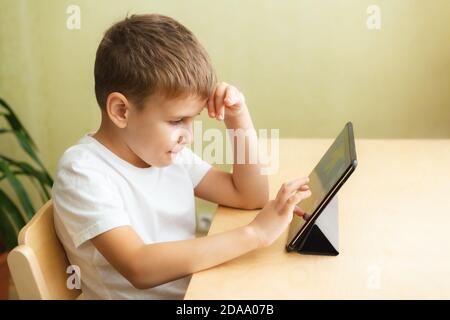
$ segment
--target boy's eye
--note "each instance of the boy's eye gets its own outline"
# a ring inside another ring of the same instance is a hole
[[[179,120],[169,121],[169,123],[173,125],[177,125],[181,123],[182,123],[183,119],[177,119]]]

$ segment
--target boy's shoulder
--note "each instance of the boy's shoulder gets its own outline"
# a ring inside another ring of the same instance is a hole
[[[113,180],[114,172],[108,165],[104,158],[100,154],[96,145],[83,137],[75,144],[66,149],[59,160],[52,189],[52,194],[53,198],[61,197],[61,192],[68,193],[70,189],[75,195],[84,190],[90,190],[89,193],[99,195],[106,187],[110,192],[114,185]]]
[[[89,136],[85,135],[75,144],[66,149],[59,160],[58,165],[58,171],[69,168],[73,168],[74,166],[81,167],[87,167],[96,168],[97,170],[101,169],[102,165],[102,161],[100,157],[96,146]]]

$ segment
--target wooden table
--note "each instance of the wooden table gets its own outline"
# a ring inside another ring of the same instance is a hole
[[[287,231],[270,247],[254,251],[216,267],[194,274],[186,294],[185,299],[409,299],[450,298],[450,140],[356,140],[358,168],[339,192],[340,255],[336,257],[301,255],[297,253],[287,253],[284,249],[287,236]],[[273,198],[282,182],[308,174],[333,141],[326,139],[289,139],[280,141],[280,167],[278,173],[269,177],[271,197]],[[215,215],[209,234],[219,233],[246,224],[251,221],[257,212],[220,207]]]

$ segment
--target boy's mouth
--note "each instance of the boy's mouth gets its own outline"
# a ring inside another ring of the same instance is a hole
[[[172,149],[174,150],[169,151],[169,153],[174,154],[176,154],[181,151],[184,147],[182,146],[180,147]]]

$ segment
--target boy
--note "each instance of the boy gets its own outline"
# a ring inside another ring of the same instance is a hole
[[[100,129],[94,134],[86,134],[78,143],[67,150],[59,161],[57,175],[52,192],[55,211],[55,228],[71,263],[80,268],[83,295],[89,299],[181,299],[185,293],[190,274],[219,264],[258,248],[270,245],[285,229],[292,219],[292,213],[304,214],[294,205],[310,195],[307,178],[298,179],[283,185],[274,201],[268,201],[267,176],[260,174],[260,164],[234,164],[232,174],[213,168],[184,146],[192,142],[192,120],[206,107],[209,116],[224,122],[228,129],[248,129],[255,134],[251,118],[242,93],[226,83],[217,83],[208,55],[192,33],[176,21],[168,17],[153,14],[149,15],[135,15],[113,25],[105,34],[97,51],[95,65],[95,93],[102,115]],[[248,209],[264,208],[250,224],[237,229],[206,237],[195,238],[194,196],[226,206]],[[247,152],[255,140],[247,137],[245,147]]]

